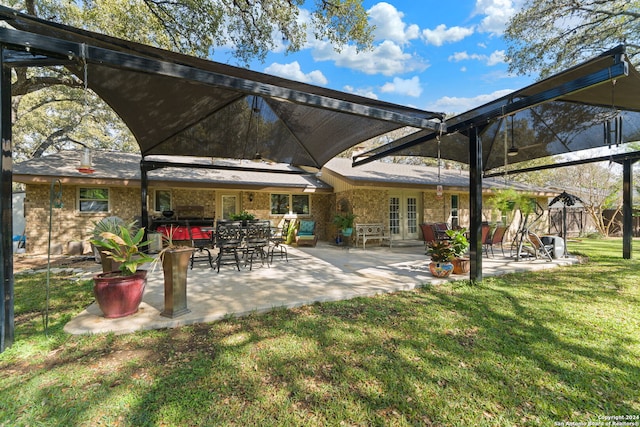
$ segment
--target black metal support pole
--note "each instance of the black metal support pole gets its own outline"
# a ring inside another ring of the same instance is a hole
[[[4,64],[4,50],[0,45],[0,131],[1,145],[0,202],[0,215],[2,219],[0,227],[0,296],[1,300],[0,315],[0,353],[13,344],[14,338],[14,290],[12,238],[13,230],[12,205],[12,136],[11,91],[11,68]]]
[[[141,227],[144,227],[145,233],[144,241],[148,241],[148,228],[149,224],[148,209],[147,197],[148,193],[148,168],[142,161],[140,166],[141,174]],[[144,249],[144,252],[148,253],[150,248],[147,245]]]
[[[470,169],[469,173],[470,177],[469,185],[470,197],[470,227],[469,231],[470,239],[470,280],[474,282],[482,281],[483,276],[482,271],[482,251],[483,243],[481,239],[482,233],[482,148],[480,136],[480,129],[474,127],[469,130],[469,163]]]
[[[632,168],[633,162],[630,158],[623,161],[623,259],[632,259],[632,243],[633,229],[632,206]]]

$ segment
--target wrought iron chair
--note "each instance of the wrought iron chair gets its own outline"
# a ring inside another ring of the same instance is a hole
[[[242,221],[231,221],[221,220],[216,223],[215,244],[219,251],[216,260],[217,272],[219,273],[221,265],[235,264],[239,272],[240,270],[240,262],[239,251],[241,251],[242,239]]]
[[[285,243],[291,220],[285,219],[282,224],[281,228],[275,227],[271,228],[271,233],[269,237],[269,246],[267,250],[267,254],[269,259],[269,264],[273,263],[273,257],[276,250],[279,252],[281,260],[283,256],[288,263],[288,256],[287,249]]]
[[[213,242],[210,234],[202,231],[198,226],[190,226],[188,219],[186,222],[186,226],[191,245],[194,249],[191,255],[190,262],[190,269],[193,269],[194,262],[201,262],[206,261],[213,269],[213,258],[210,249],[212,250]]]
[[[267,254],[266,249],[269,245],[269,237],[271,229],[271,225],[270,221],[249,221],[244,231],[245,233],[245,245],[243,249],[244,253],[245,261],[249,263],[249,269],[252,270],[253,258],[258,255],[263,265]]]

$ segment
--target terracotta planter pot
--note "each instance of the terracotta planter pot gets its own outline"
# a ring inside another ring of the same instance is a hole
[[[99,306],[106,318],[117,318],[127,316],[136,312],[141,302],[146,284],[146,279],[147,271],[143,270],[139,270],[134,275],[128,276],[122,276],[119,271],[115,271],[107,273],[102,273],[94,276],[94,295]]]
[[[429,265],[430,271],[435,277],[444,278],[448,277],[452,273],[453,269],[453,264],[450,262],[431,262]]]
[[[470,259],[468,258],[454,258],[453,262],[453,274],[465,274],[469,273],[470,269]]]

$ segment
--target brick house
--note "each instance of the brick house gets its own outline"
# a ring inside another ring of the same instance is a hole
[[[284,216],[316,220],[316,230],[320,240],[331,241],[338,232],[332,222],[334,214],[340,210],[347,210],[357,215],[356,222],[379,222],[392,232],[394,240],[421,239],[418,223],[443,221],[464,226],[469,224],[468,174],[464,171],[442,168],[438,181],[438,169],[434,167],[375,162],[352,169],[350,159],[336,158],[328,162],[319,173],[280,164],[256,163],[245,160],[215,160],[220,169],[165,168],[149,172],[148,206],[151,228],[165,210],[193,209],[193,212],[174,212],[210,222],[244,210],[277,225]],[[25,184],[25,209],[27,253],[46,253],[52,182],[59,180],[62,186],[62,208],[53,208],[52,247],[55,252],[65,252],[70,242],[89,240],[94,223],[107,216],[118,216],[128,222],[141,216],[140,154],[101,152],[93,152],[93,174],[79,173],[80,152],[63,151],[56,154],[19,163],[14,166],[13,181]],[[500,180],[486,179],[483,192],[489,196],[492,189],[506,187]],[[519,189],[545,201],[549,193],[519,185]],[[483,221],[499,221],[498,213],[485,208]],[[438,194],[437,188],[439,181],[443,188],[442,195]],[[193,160],[212,163],[211,159]]]

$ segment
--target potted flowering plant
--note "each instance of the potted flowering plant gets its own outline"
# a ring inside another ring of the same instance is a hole
[[[140,229],[133,235],[126,226],[120,225],[118,234],[108,231],[102,232],[98,238],[92,239],[91,243],[102,249],[106,256],[119,264],[119,270],[99,274],[94,277],[94,293],[97,302],[105,317],[110,318],[123,317],[135,313],[140,305],[146,284],[146,277],[147,271],[137,269],[141,265],[155,260],[140,250],[150,242],[142,242],[144,235],[144,228]]]
[[[470,262],[469,258],[464,256],[469,248],[469,242],[465,234],[467,229],[465,228],[454,230],[447,230],[446,233],[450,240],[450,244],[454,253],[452,262],[454,267],[453,270],[453,274],[464,274],[469,272],[470,268]]]
[[[437,277],[448,277],[453,270],[453,266],[452,261],[455,253],[450,241],[446,240],[437,240],[432,242],[428,245],[430,250],[431,260],[429,267],[432,274]]]

